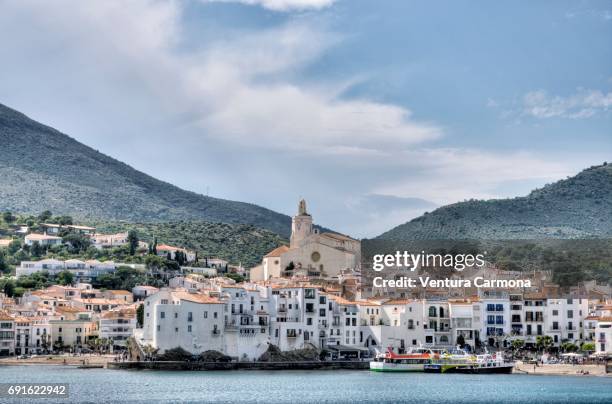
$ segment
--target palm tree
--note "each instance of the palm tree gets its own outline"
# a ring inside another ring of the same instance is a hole
[[[545,336],[537,336],[536,339],[536,346],[539,351],[543,351],[545,352],[549,350],[553,345],[553,338],[547,335]]]

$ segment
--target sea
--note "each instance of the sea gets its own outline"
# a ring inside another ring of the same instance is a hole
[[[524,375],[520,374],[500,375],[429,374],[421,373],[376,373],[365,370],[269,371],[252,370],[236,371],[161,371],[139,370],[82,369],[72,367],[48,365],[29,365],[25,366],[0,366],[0,383],[68,383],[69,398],[39,398],[35,399],[0,397],[0,402],[71,403],[162,403],[183,402],[258,403],[510,403],[612,403],[612,377]]]

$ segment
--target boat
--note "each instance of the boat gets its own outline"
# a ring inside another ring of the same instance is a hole
[[[374,360],[370,362],[370,370],[380,372],[423,372],[426,364],[430,363],[431,359],[438,356],[432,350],[424,348],[415,348],[411,349],[406,353],[399,354],[394,352],[390,346],[386,352],[377,355]]]
[[[430,362],[424,365],[424,371],[430,373],[511,373],[514,367],[514,363],[505,361],[503,354],[500,352],[492,354],[487,353],[480,355],[472,355],[461,349],[452,351],[433,359]]]

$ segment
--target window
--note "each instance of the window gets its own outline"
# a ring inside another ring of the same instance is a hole
[[[495,308],[497,312],[498,311],[503,311],[504,309],[503,304],[496,304]]]
[[[430,306],[429,309],[429,316],[432,317],[436,317],[436,312],[437,314],[436,307],[434,306]]]
[[[187,330],[190,334],[192,331],[192,325],[188,325]]]
[[[322,304],[326,304],[326,297],[324,296],[320,296],[319,303]]]
[[[429,344],[433,343],[433,336],[426,336],[425,339],[426,343],[430,343]]]
[[[553,310],[552,313],[553,316],[558,316],[558,310]]]
[[[205,319],[208,318],[208,312],[206,311],[204,311],[204,317]]]
[[[559,329],[559,325],[557,321],[554,321],[552,324],[552,328],[553,330],[557,330]]]
[[[495,305],[493,304],[487,304],[487,311],[494,311],[495,309]]]
[[[214,319],[217,319],[218,315],[217,317],[217,312],[214,312],[213,315]]]
[[[314,299],[315,297],[315,289],[305,289],[305,299]]]
[[[504,324],[503,317],[502,315],[497,315],[496,318],[496,324],[498,325],[502,325]]]
[[[159,332],[161,330],[160,325],[157,325],[157,331]]]
[[[567,313],[567,318],[571,318],[569,319],[573,318],[573,310],[568,310]]]
[[[319,316],[321,317],[325,317],[326,315],[326,310],[323,308],[319,310]]]
[[[192,322],[193,320],[193,314],[192,312],[188,312],[187,320],[188,322]]]

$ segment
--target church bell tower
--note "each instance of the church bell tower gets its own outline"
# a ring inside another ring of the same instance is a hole
[[[312,219],[311,215],[307,213],[306,202],[303,198],[299,203],[298,210],[298,215],[293,216],[292,223],[292,229],[290,241],[290,248],[295,248],[300,247],[302,241],[312,234]]]

